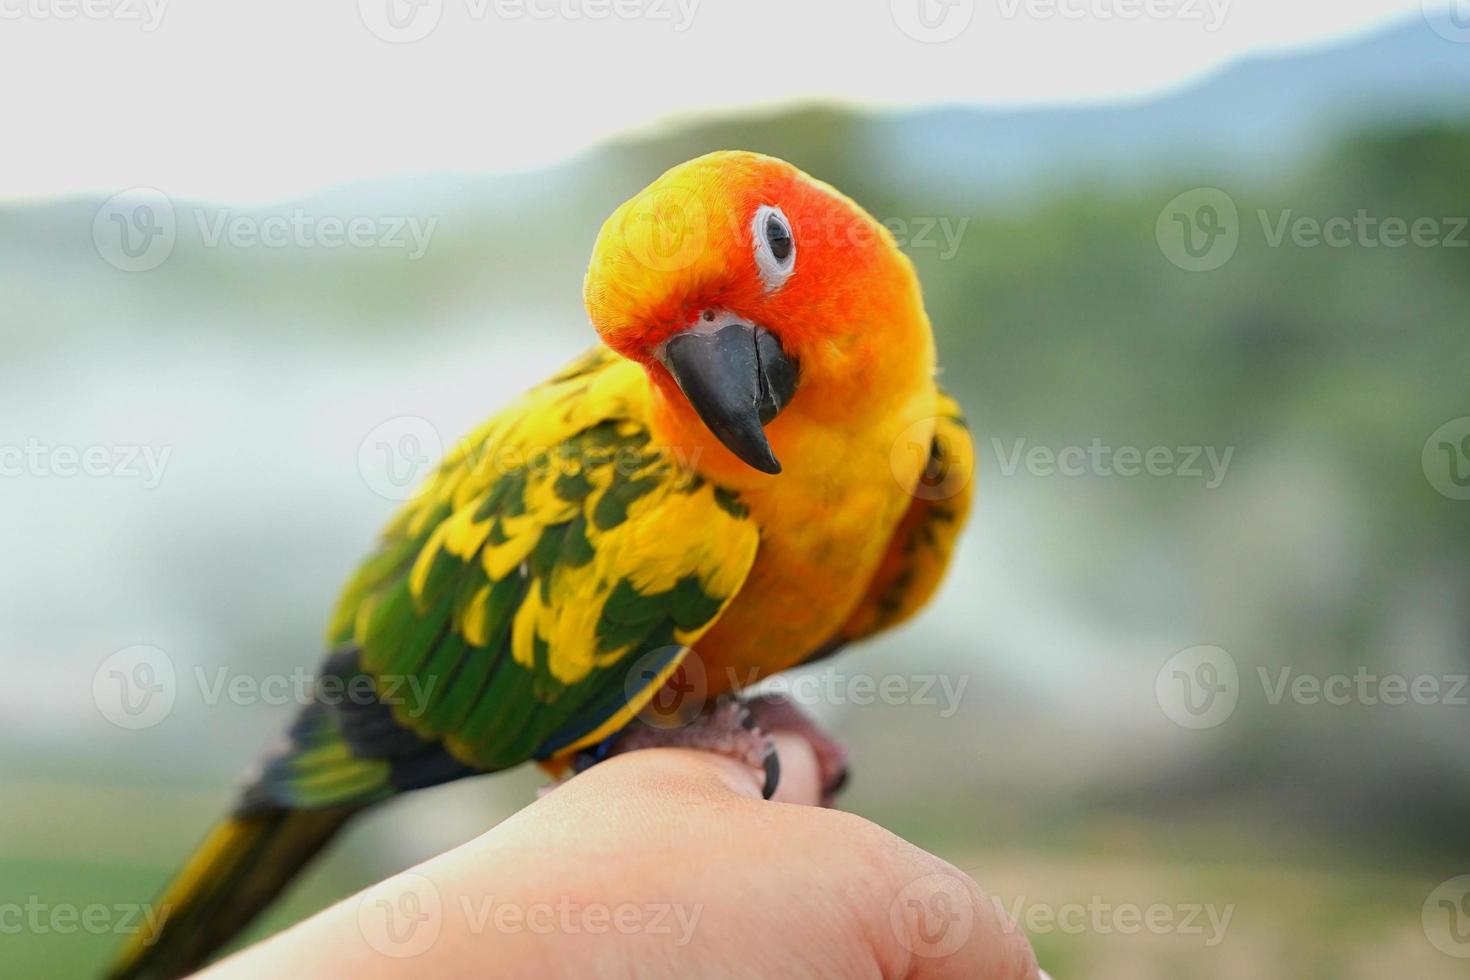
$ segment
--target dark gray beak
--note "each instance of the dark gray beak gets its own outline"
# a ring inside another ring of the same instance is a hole
[[[664,343],[660,357],[707,428],[736,456],[757,470],[770,474],[781,473],[781,465],[774,456],[763,429],[788,404],[798,385],[798,363],[785,353],[776,337],[764,328],[725,312],[710,319],[708,314],[688,330],[674,336]]]

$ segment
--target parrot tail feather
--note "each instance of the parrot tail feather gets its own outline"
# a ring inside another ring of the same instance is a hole
[[[319,810],[262,809],[229,817],[217,825],[156,902],[154,927],[135,933],[105,975],[108,980],[169,980],[196,970],[216,951],[240,933],[280,892],[309,859],[321,850],[358,808],[338,807]]]

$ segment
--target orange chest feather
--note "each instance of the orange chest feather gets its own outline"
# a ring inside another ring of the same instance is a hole
[[[926,424],[905,421],[912,413],[898,413],[890,424],[876,426],[861,441],[829,439],[804,447],[808,465],[790,468],[770,491],[748,491],[741,496],[761,530],[761,543],[750,576],[712,629],[696,645],[712,694],[749,685],[760,678],[796,666],[832,638],[866,590],[886,550],[894,529],[912,500],[909,491],[919,476],[914,454],[890,451],[908,429]],[[929,431],[918,433],[927,442]]]

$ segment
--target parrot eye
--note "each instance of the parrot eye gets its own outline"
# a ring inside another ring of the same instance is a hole
[[[795,258],[795,243],[789,222],[779,208],[767,205],[758,208],[752,226],[756,261],[768,292],[779,288],[794,270]]]

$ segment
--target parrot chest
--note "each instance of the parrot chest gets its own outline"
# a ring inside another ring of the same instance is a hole
[[[893,472],[886,453],[870,462],[844,481],[816,480],[799,492],[788,486],[779,497],[744,496],[761,528],[761,545],[748,579],[715,625],[696,645],[712,695],[747,686],[762,678],[796,666],[833,637],[863,595],[887,547],[891,534],[912,499],[899,481],[908,475]]]

